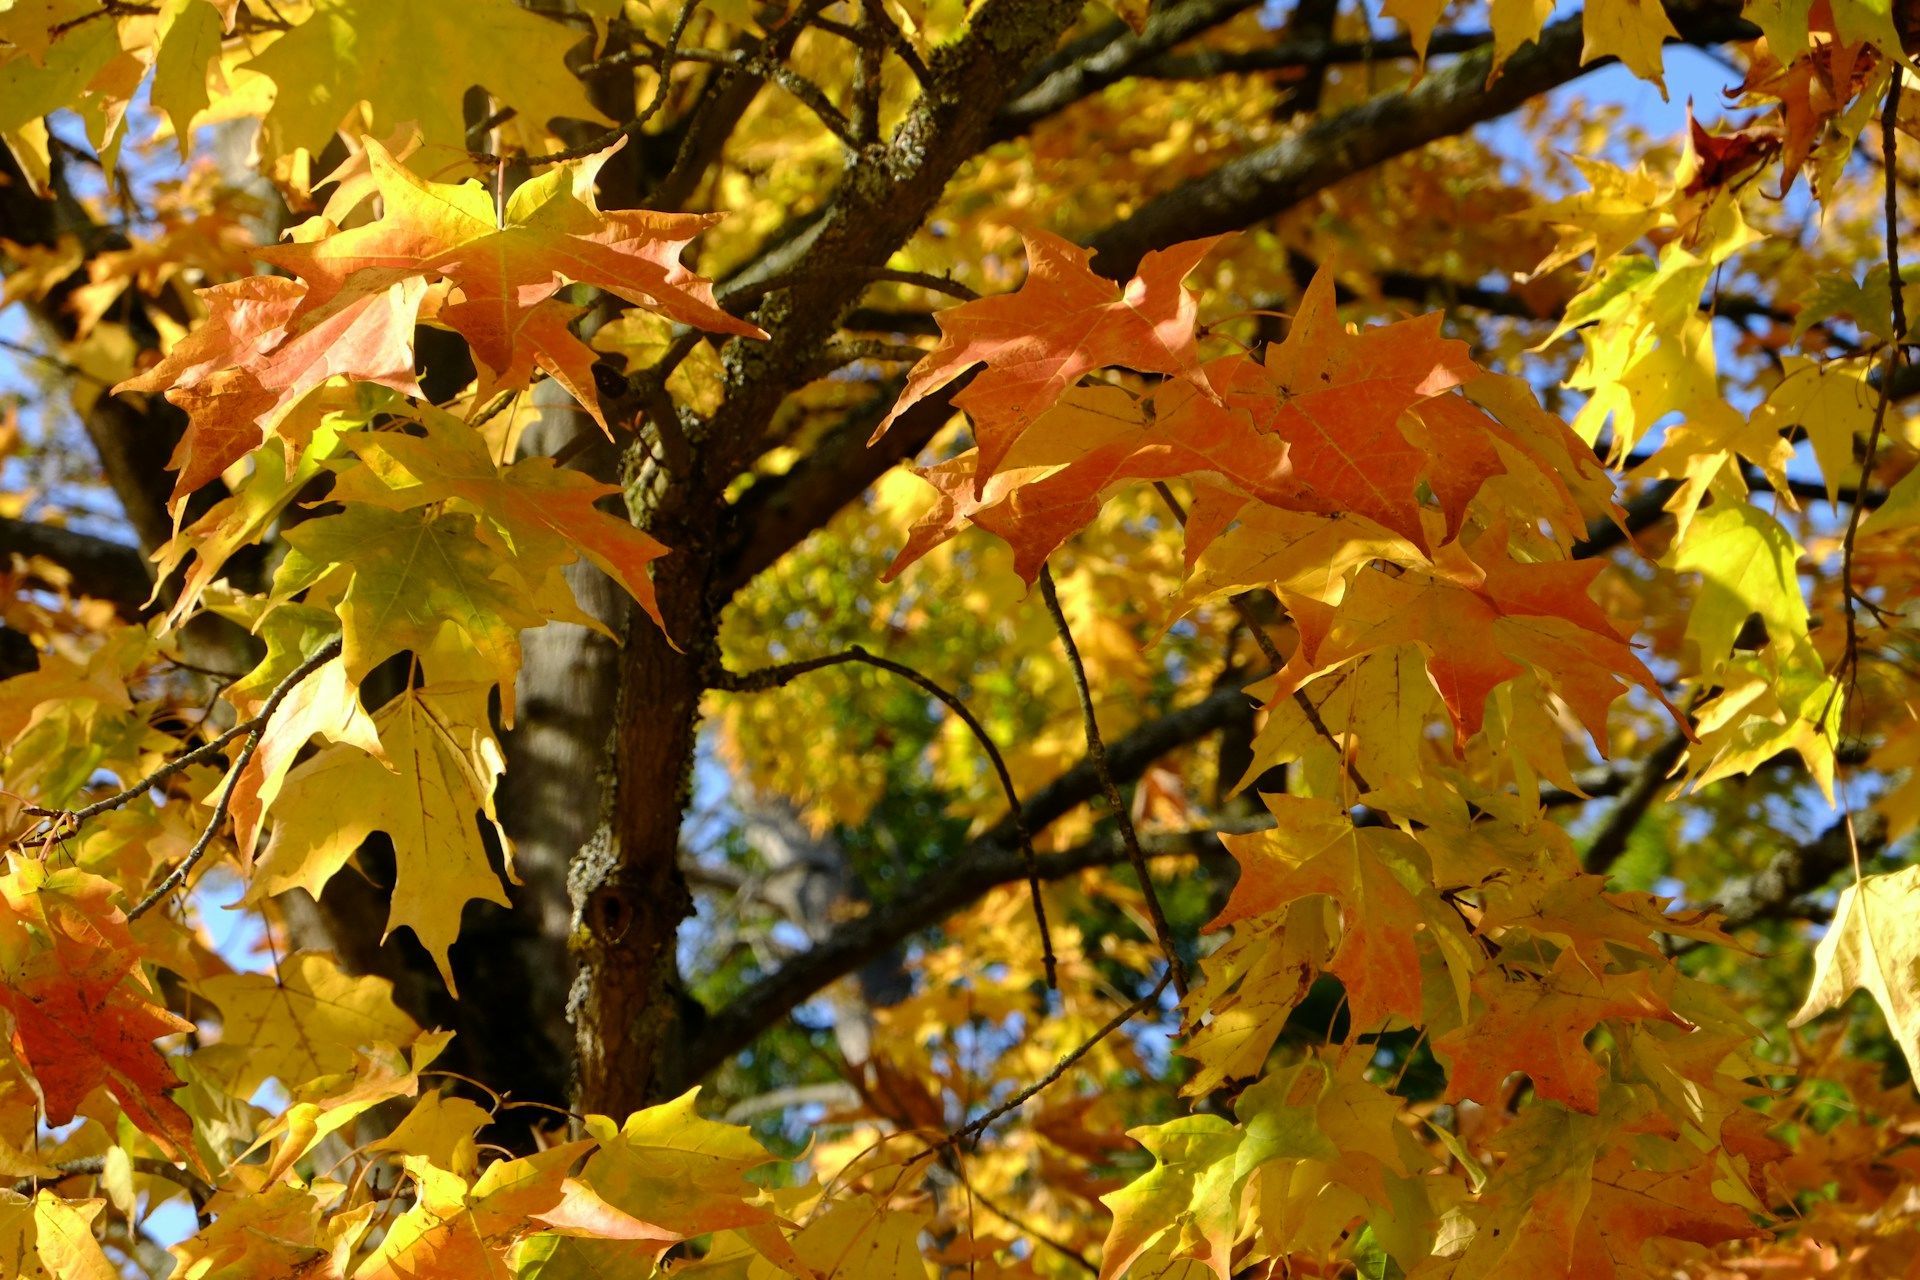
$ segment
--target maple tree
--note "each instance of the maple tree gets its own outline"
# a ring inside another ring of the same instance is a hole
[[[1920,1237],[1920,878],[1907,860],[1920,819],[1920,380],[1910,360],[1920,15],[1863,0],[1592,0],[1567,17],[1545,4],[1214,0],[405,0],[13,0],[0,26],[0,1275],[451,1280],[456,1277],[1683,1277],[1908,1276]]]

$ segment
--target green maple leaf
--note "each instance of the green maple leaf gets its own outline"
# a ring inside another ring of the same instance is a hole
[[[545,615],[529,604],[527,588],[476,536],[474,516],[391,510],[356,504],[343,513],[299,525],[286,534],[293,550],[275,578],[275,596],[283,599],[303,590],[336,602],[343,629],[343,652],[350,679],[359,683],[376,664],[401,651],[426,652],[445,627],[459,632],[481,665],[509,688],[520,663],[519,631],[544,623]]]
[[[369,466],[343,476],[335,498],[407,508],[454,499],[474,510],[514,556],[561,565],[582,556],[620,583],[658,624],[660,617],[647,565],[667,549],[626,520],[597,508],[596,502],[621,492],[580,472],[556,466],[550,457],[529,457],[503,469],[495,463],[480,433],[450,414],[424,408],[417,413],[426,435],[419,437],[388,432],[355,436],[347,443]],[[383,483],[367,483],[377,475]]]

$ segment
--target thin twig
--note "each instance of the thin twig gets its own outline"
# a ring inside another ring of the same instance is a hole
[[[1087,748],[1143,893],[1156,939],[1168,962],[1176,992],[1183,1000],[1187,991],[1186,972],[1158,897],[1132,818],[1112,774],[1099,728],[1086,669],[1060,602],[1050,568],[1043,564],[1038,578],[1042,596],[1062,643],[1079,697]]]
[[[977,301],[981,295],[970,287],[947,276],[927,272],[883,267],[853,269],[856,274],[871,282],[903,284],[936,292],[964,301]],[[796,285],[808,276],[806,272],[794,272],[751,283],[718,286],[716,292],[720,301],[737,312],[743,311],[773,292]]]
[[[912,345],[881,340],[854,339],[829,341],[813,357],[801,365],[801,376],[808,381],[826,377],[855,364],[916,364],[927,356],[927,350]]]
[[[978,301],[981,296],[976,290],[948,276],[921,271],[883,267],[866,268],[859,273],[870,281],[895,283],[913,286],[944,294],[963,301]]]
[[[678,60],[731,68],[776,84],[804,106],[848,148],[858,150],[861,144],[853,125],[826,95],[824,90],[783,63],[772,61],[758,53],[736,50],[689,49],[678,53]]]
[[[470,420],[468,425],[476,430],[490,422],[513,403],[519,393],[510,389],[502,392],[479,412],[477,416]]]
[[[662,383],[689,357],[706,335],[703,331],[690,327],[676,334],[656,364],[643,371],[643,375],[656,379]]]
[[[77,826],[104,812],[120,807],[146,793],[162,782],[189,767],[218,754],[235,739],[263,725],[275,702],[271,697],[268,707],[252,719],[235,725],[211,741],[173,758],[139,781],[123,790],[76,810],[58,810],[29,805],[23,811],[35,817],[51,819],[64,826]],[[342,643],[337,637],[316,652],[296,674],[303,676],[340,652]]]
[[[1903,72],[1895,65],[1886,95],[1881,119],[1884,179],[1885,252],[1889,273],[1892,330],[1876,408],[1863,461],[1858,491],[1868,490],[1883,433],[1897,371],[1901,363],[1907,326],[1898,245],[1897,191],[1896,187],[1898,114]],[[1857,683],[1859,664],[1858,606],[1863,604],[1878,615],[1879,609],[1859,594],[1854,583],[1855,544],[1864,509],[1857,501],[1852,507],[1843,538],[1841,572],[1846,631],[1842,668],[1851,702]]]
[[[1090,1275],[1098,1276],[1099,1268],[1086,1257],[1067,1243],[1042,1231],[1029,1222],[1017,1216],[984,1193],[968,1179],[955,1160],[947,1166],[955,1179],[986,1209],[1037,1243],[1047,1246],[1066,1260]]]
[[[1174,969],[1170,967],[1147,993],[1109,1020],[1088,1039],[1066,1054],[1043,1076],[1013,1095],[1004,1103],[965,1125],[952,1131],[907,1161],[909,1165],[969,1140],[1061,1079],[1076,1063],[1102,1041],[1156,1002],[1171,980],[1177,981]]]
[[[100,9],[88,12],[71,19],[49,26],[47,32],[49,39],[56,39],[70,31],[99,18],[110,17],[152,15],[158,12],[157,6],[149,4],[124,3],[119,0],[107,0]]]
[[[659,67],[659,52],[654,49],[631,46],[581,64],[577,69],[577,74],[584,79],[600,72],[638,65]]]
[[[259,713],[244,725],[247,736],[233,767],[221,784],[213,814],[198,840],[181,861],[138,903],[126,913],[129,920],[138,919],[184,884],[193,869],[209,850],[224,824],[230,808],[233,793],[259,746],[267,723],[283,701],[308,676],[340,653],[343,641],[336,637],[306,659],[275,686]]]
[[[108,381],[63,358],[10,339],[0,338],[0,348],[44,363],[70,376],[81,378],[103,387],[110,385]]]
[[[877,31],[881,38],[881,47],[894,54],[912,73],[924,90],[929,84],[931,73],[917,50],[880,0],[862,0],[867,20],[861,26],[815,16],[810,23],[816,29],[834,34],[862,48],[868,47],[871,33]]]
[[[905,32],[881,0],[864,0],[870,22],[882,29],[891,50],[910,71],[923,90],[929,87],[931,80],[931,71]]]
[[[884,80],[884,65],[887,51],[883,36],[878,33],[873,24],[872,6],[863,6],[865,13],[857,29],[858,35],[854,48],[855,60],[848,96],[851,106],[849,116],[853,133],[863,147],[878,144]]]
[[[680,12],[659,59],[659,74],[655,92],[647,107],[632,119],[580,146],[546,154],[521,157],[522,163],[537,166],[580,160],[599,153],[623,138],[635,136],[664,106],[671,87],[673,65],[680,60],[680,43],[693,15],[703,0],[687,0]],[[492,153],[476,152],[469,157],[480,164],[497,164],[503,158]]]
[[[968,727],[992,765],[1009,806],[1010,819],[1027,869],[1032,907],[1040,937],[1047,987],[1057,991],[1057,963],[1039,882],[1038,862],[1018,792],[1002,753],[983,724],[959,696],[911,666],[873,654],[857,645],[836,653],[740,673],[717,670],[709,677],[713,688],[736,693],[761,692],[783,686],[810,672],[849,663],[860,663],[887,671],[911,682],[942,703]]]
[[[162,782],[185,769],[220,753],[233,741],[256,727],[251,720],[234,726],[210,741],[169,760],[153,772],[131,786],[77,810],[61,810],[32,805],[25,806],[24,812],[35,817],[51,820],[55,825],[65,827],[77,826],[99,814],[122,806],[143,795]]]

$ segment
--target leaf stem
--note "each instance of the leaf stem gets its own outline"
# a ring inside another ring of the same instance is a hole
[[[673,65],[680,59],[680,44],[692,17],[703,0],[688,0],[681,10],[658,61],[659,76],[655,92],[647,107],[632,119],[579,146],[545,154],[520,157],[520,161],[530,166],[540,166],[579,160],[595,155],[622,139],[636,135],[664,106],[671,87]],[[469,158],[479,164],[498,164],[503,158],[492,153],[472,152]]]
[[[1902,71],[1897,64],[1892,69],[1881,118],[1884,201],[1885,257],[1889,271],[1891,334],[1875,412],[1864,456],[1858,492],[1865,493],[1869,488],[1891,400],[1896,373],[1902,362],[1907,327],[1898,243],[1897,190],[1897,153],[1898,115],[1902,86]],[[1842,670],[1850,698],[1857,685],[1860,643],[1857,607],[1864,605],[1878,616],[1881,611],[1858,592],[1854,582],[1855,546],[1865,507],[1857,500],[1851,509],[1843,539],[1841,572],[1846,631]]]
[[[1332,747],[1359,793],[1365,794],[1372,788],[1325,721],[1318,708],[1302,689],[1295,689],[1291,697],[1311,728]],[[1280,671],[1287,661],[1253,610],[1254,592],[1248,591],[1229,596],[1229,602],[1276,673]],[[1154,481],[1154,488],[1183,529],[1187,521],[1187,512],[1165,481]]]

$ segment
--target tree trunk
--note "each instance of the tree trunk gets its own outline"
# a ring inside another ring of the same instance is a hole
[[[679,926],[692,912],[692,901],[678,865],[679,830],[690,792],[700,698],[703,690],[698,658],[712,638],[704,601],[705,555],[676,548],[655,574],[664,617],[688,649],[679,652],[647,618],[631,619],[622,649],[612,785],[602,824],[576,856],[569,877],[575,978],[567,1009],[575,1034],[575,1109],[621,1118],[680,1084],[671,1060],[688,1002],[680,993],[675,948]]]

